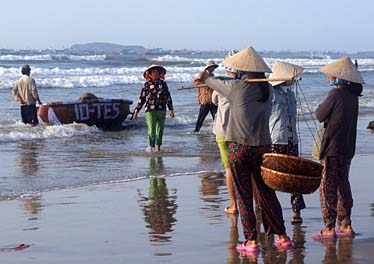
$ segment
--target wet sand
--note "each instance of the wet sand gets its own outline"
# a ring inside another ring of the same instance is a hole
[[[372,195],[374,160],[374,156],[356,156],[351,166],[351,181],[354,199],[352,220],[357,236],[353,239],[340,239],[330,242],[313,241],[311,234],[320,230],[322,225],[318,191],[304,197],[308,208],[302,211],[304,221],[302,225],[290,225],[291,213],[289,194],[277,193],[282,205],[288,234],[294,241],[293,249],[281,252],[273,244],[273,236],[264,236],[262,226],[260,236],[261,252],[256,256],[240,256],[235,249],[236,244],[243,239],[240,221],[237,217],[224,215],[223,210],[228,204],[224,175],[214,172],[202,174],[155,178],[112,184],[104,184],[81,188],[50,191],[36,195],[9,201],[1,201],[0,255],[1,263],[88,263],[92,264],[99,263],[370,263],[374,261],[374,228],[374,199]],[[21,250],[1,250],[15,247],[23,242],[31,247]]]

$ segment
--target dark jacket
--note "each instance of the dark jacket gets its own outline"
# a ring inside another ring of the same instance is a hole
[[[167,85],[165,81],[160,79],[161,80],[153,81],[152,80],[145,82],[145,83],[142,89],[140,96],[138,100],[138,104],[136,108],[137,112],[139,112],[145,103],[145,112],[152,111],[166,110],[166,105],[171,112],[173,109],[173,104],[171,96]]]
[[[316,114],[317,119],[321,122],[324,122],[325,132],[322,139],[320,155],[321,159],[331,156],[353,158],[355,153],[356,137],[356,132],[359,106],[358,97],[362,91],[362,85],[358,84],[354,84],[338,88],[336,87],[331,90],[325,100],[317,107]]]

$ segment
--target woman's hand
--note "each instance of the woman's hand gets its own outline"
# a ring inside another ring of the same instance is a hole
[[[133,113],[132,119],[133,118],[135,120],[137,120],[138,116],[138,112],[136,108]]]
[[[169,116],[172,120],[174,117],[174,112],[175,111],[171,110],[169,112]]]
[[[204,84],[205,82],[210,76],[209,72],[208,71],[204,71],[200,79]]]

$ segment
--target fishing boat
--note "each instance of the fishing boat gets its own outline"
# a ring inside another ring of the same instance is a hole
[[[90,126],[94,125],[102,129],[114,129],[121,128],[122,124],[130,113],[130,106],[133,102],[131,100],[117,99],[110,99],[98,98],[91,94],[86,93],[86,94],[80,96],[78,100],[66,101],[61,101],[51,102],[38,106],[38,116],[40,123],[56,125],[57,124],[83,123]]]

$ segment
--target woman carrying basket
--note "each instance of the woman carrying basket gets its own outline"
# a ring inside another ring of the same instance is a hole
[[[288,247],[293,244],[286,233],[281,206],[274,191],[263,182],[261,175],[262,155],[270,150],[271,141],[269,127],[269,121],[271,110],[272,88],[267,82],[255,83],[250,83],[243,81],[247,78],[265,78],[265,72],[272,72],[268,66],[253,48],[247,48],[222,61],[222,65],[238,71],[234,80],[220,80],[213,77],[207,79],[206,84],[228,99],[230,106],[229,118],[225,138],[229,142],[229,159],[234,178],[237,200],[244,234],[245,242],[237,246],[237,251],[248,252],[260,251],[257,242],[256,219],[254,211],[252,186],[255,185],[258,190],[258,199],[261,209],[264,228],[267,234],[278,234],[279,238],[275,242],[278,247]]]
[[[327,65],[321,68],[320,71],[328,75],[328,80],[334,88],[330,91],[325,99],[318,107],[316,111],[316,116],[319,121],[324,123],[325,130],[321,144],[320,156],[323,166],[322,178],[320,186],[320,198],[323,220],[326,227],[320,232],[312,235],[314,239],[322,239],[340,237],[344,236],[352,238],[355,234],[351,226],[351,210],[353,206],[353,202],[349,178],[349,172],[351,161],[355,153],[356,135],[359,102],[358,98],[362,93],[364,81],[360,73],[352,62],[350,58],[345,57]],[[335,230],[336,221],[339,227]]]
[[[298,146],[298,136],[296,127],[297,111],[297,104],[295,94],[292,90],[293,85],[293,81],[275,81],[271,82],[273,88],[272,111],[270,119],[270,129],[272,144],[270,152],[289,155],[297,157],[299,155]],[[268,78],[287,78],[291,79],[298,76],[304,69],[302,67],[292,64],[280,61],[276,61],[272,68],[272,72]],[[301,224],[302,222],[300,211],[305,208],[305,203],[302,194],[293,193],[291,196],[291,203],[293,211],[293,217],[291,221],[292,224]]]

